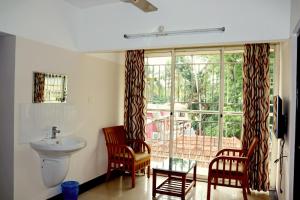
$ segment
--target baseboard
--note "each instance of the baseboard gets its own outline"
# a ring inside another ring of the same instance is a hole
[[[275,190],[269,190],[269,194],[270,200],[278,200],[278,198],[277,191]]]
[[[97,177],[91,180],[79,185],[79,194],[81,194],[103,183],[106,181],[106,174],[104,174],[102,175]],[[47,199],[48,200],[63,200],[63,196],[61,192],[60,194],[59,194]],[[110,178],[114,178],[118,177],[122,175],[122,172],[118,171],[112,171],[111,174]]]

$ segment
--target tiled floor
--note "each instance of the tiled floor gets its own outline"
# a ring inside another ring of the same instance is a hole
[[[136,187],[133,189],[131,189],[131,181],[130,176],[125,176],[116,178],[106,183],[100,185],[96,187],[91,190],[84,193],[79,196],[79,200],[152,200],[152,178],[148,179],[144,176],[138,176],[136,180]],[[243,200],[242,191],[241,189],[222,187],[218,186],[216,190],[211,189],[212,193],[212,200]],[[197,185],[195,189],[194,188],[187,194],[186,199],[189,200],[206,200],[207,183],[203,182],[197,182]],[[251,195],[248,195],[248,200],[270,200],[268,193],[256,192],[252,191]],[[157,194],[156,197],[157,200],[178,200],[181,198],[162,195]],[[158,183],[162,181],[165,177],[158,177]]]

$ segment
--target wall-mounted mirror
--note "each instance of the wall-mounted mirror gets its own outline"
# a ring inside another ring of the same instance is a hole
[[[64,103],[66,102],[67,92],[67,78],[65,75],[49,73],[34,72],[33,75],[33,103]]]

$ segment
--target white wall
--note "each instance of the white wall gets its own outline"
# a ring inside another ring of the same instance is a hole
[[[111,53],[88,53],[85,55],[94,56],[103,60],[111,61],[116,62],[117,62],[121,65],[123,65],[125,62],[125,52],[115,52]]]
[[[13,169],[14,163],[13,159],[14,151],[14,86],[14,82],[15,60],[15,36],[0,36],[0,96],[0,128],[1,126],[0,136],[1,140],[0,151],[0,199],[11,200],[13,199],[13,179],[14,173]]]
[[[81,18],[79,42],[79,48],[83,51],[116,50],[143,48],[172,47],[181,46],[195,46],[211,44],[236,43],[243,43],[249,41],[265,41],[286,39],[289,37],[290,23],[290,1],[274,0],[254,0],[250,1],[246,0],[229,0],[225,1],[213,0],[163,0],[151,0],[158,8],[158,12],[148,13],[142,12],[132,5],[121,3],[95,7],[83,10]],[[158,25],[164,25],[166,30],[177,30],[214,27],[226,26],[226,33],[207,33],[192,35],[174,36],[143,39],[124,39],[122,35],[130,33],[140,33],[157,31]]]
[[[282,187],[283,193],[280,193],[279,182],[280,174],[278,170],[277,177],[277,193],[280,200],[293,199],[294,175],[294,165],[295,159],[294,155],[295,141],[295,125],[296,117],[295,119],[296,101],[296,91],[297,69],[297,34],[300,29],[300,0],[291,0],[290,32],[290,36],[287,42],[282,43],[282,53],[281,59],[282,63],[281,68],[281,94],[284,99],[284,108],[286,113],[288,113],[288,127],[287,134],[284,139],[285,139],[284,155],[288,156],[284,161],[283,168],[283,172]]]
[[[295,114],[296,106],[295,102],[296,98],[296,69],[297,69],[294,65],[292,58],[293,54],[292,50],[293,48],[293,42],[291,38],[289,41],[281,43],[281,71],[280,69],[281,78],[280,82],[281,84],[280,91],[280,95],[283,99],[284,106],[283,107],[284,113],[287,114],[288,122],[287,129],[287,133],[284,137],[285,143],[283,151],[283,155],[288,157],[283,159],[282,181],[280,186],[280,175],[279,171],[280,169],[278,166],[277,179],[277,192],[279,199],[284,200],[288,199],[292,199],[293,179],[294,169],[293,171],[294,161],[294,155],[295,133]],[[279,145],[279,152],[281,151],[281,147]],[[280,188],[282,189],[282,193],[280,192]]]
[[[300,33],[300,11],[299,13],[300,7],[300,1],[298,0],[292,0],[291,3],[291,40],[290,38],[291,46],[291,66],[293,70],[294,73],[297,74],[297,63],[300,62],[297,58],[297,51],[299,51],[298,47],[297,46],[297,37]],[[289,140],[293,140],[290,145],[289,148],[290,154],[293,159],[289,164],[289,171],[293,171],[290,173],[289,186],[289,196],[292,197],[294,192],[295,189],[296,191],[296,188],[294,188],[294,165],[295,159],[294,155],[295,145],[295,131],[291,133],[291,139]],[[296,93],[296,84],[297,78],[296,76],[294,83],[294,92]],[[292,95],[292,97],[295,101],[294,103],[295,109],[296,111],[296,95],[295,93],[294,99]],[[296,120],[295,117],[294,120]]]
[[[290,29],[292,34],[295,34],[293,33],[297,32],[300,27],[300,11],[299,13],[300,7],[300,1],[298,0],[291,0],[291,6],[292,4],[291,9],[291,29]]]
[[[79,21],[79,9],[74,7],[67,3],[61,0],[0,0],[0,31],[42,42],[69,49],[76,49],[77,22]]]
[[[74,128],[71,132],[86,139],[88,144],[87,147],[72,155],[67,179],[77,180],[81,183],[85,182],[105,173],[107,165],[106,150],[106,146],[101,128],[122,123],[118,116],[122,116],[121,109],[123,100],[119,91],[123,89],[123,75],[120,74],[121,69],[120,64],[85,55],[51,46],[33,41],[17,37],[16,44],[15,101],[15,137],[14,141],[15,145],[14,168],[14,191],[16,200],[39,200],[48,198],[59,193],[61,188],[57,187],[48,190],[43,184],[41,175],[40,162],[38,155],[28,144],[20,143],[18,139],[21,133],[20,126],[20,106],[32,103],[32,75],[33,71],[40,71],[66,74],[68,77],[68,97],[66,106],[69,105],[74,106],[79,112],[82,125],[79,127],[74,124]]]

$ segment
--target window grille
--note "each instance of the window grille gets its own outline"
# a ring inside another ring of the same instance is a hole
[[[45,74],[45,85],[44,92],[45,102],[66,102],[66,76],[62,75],[52,74]]]

